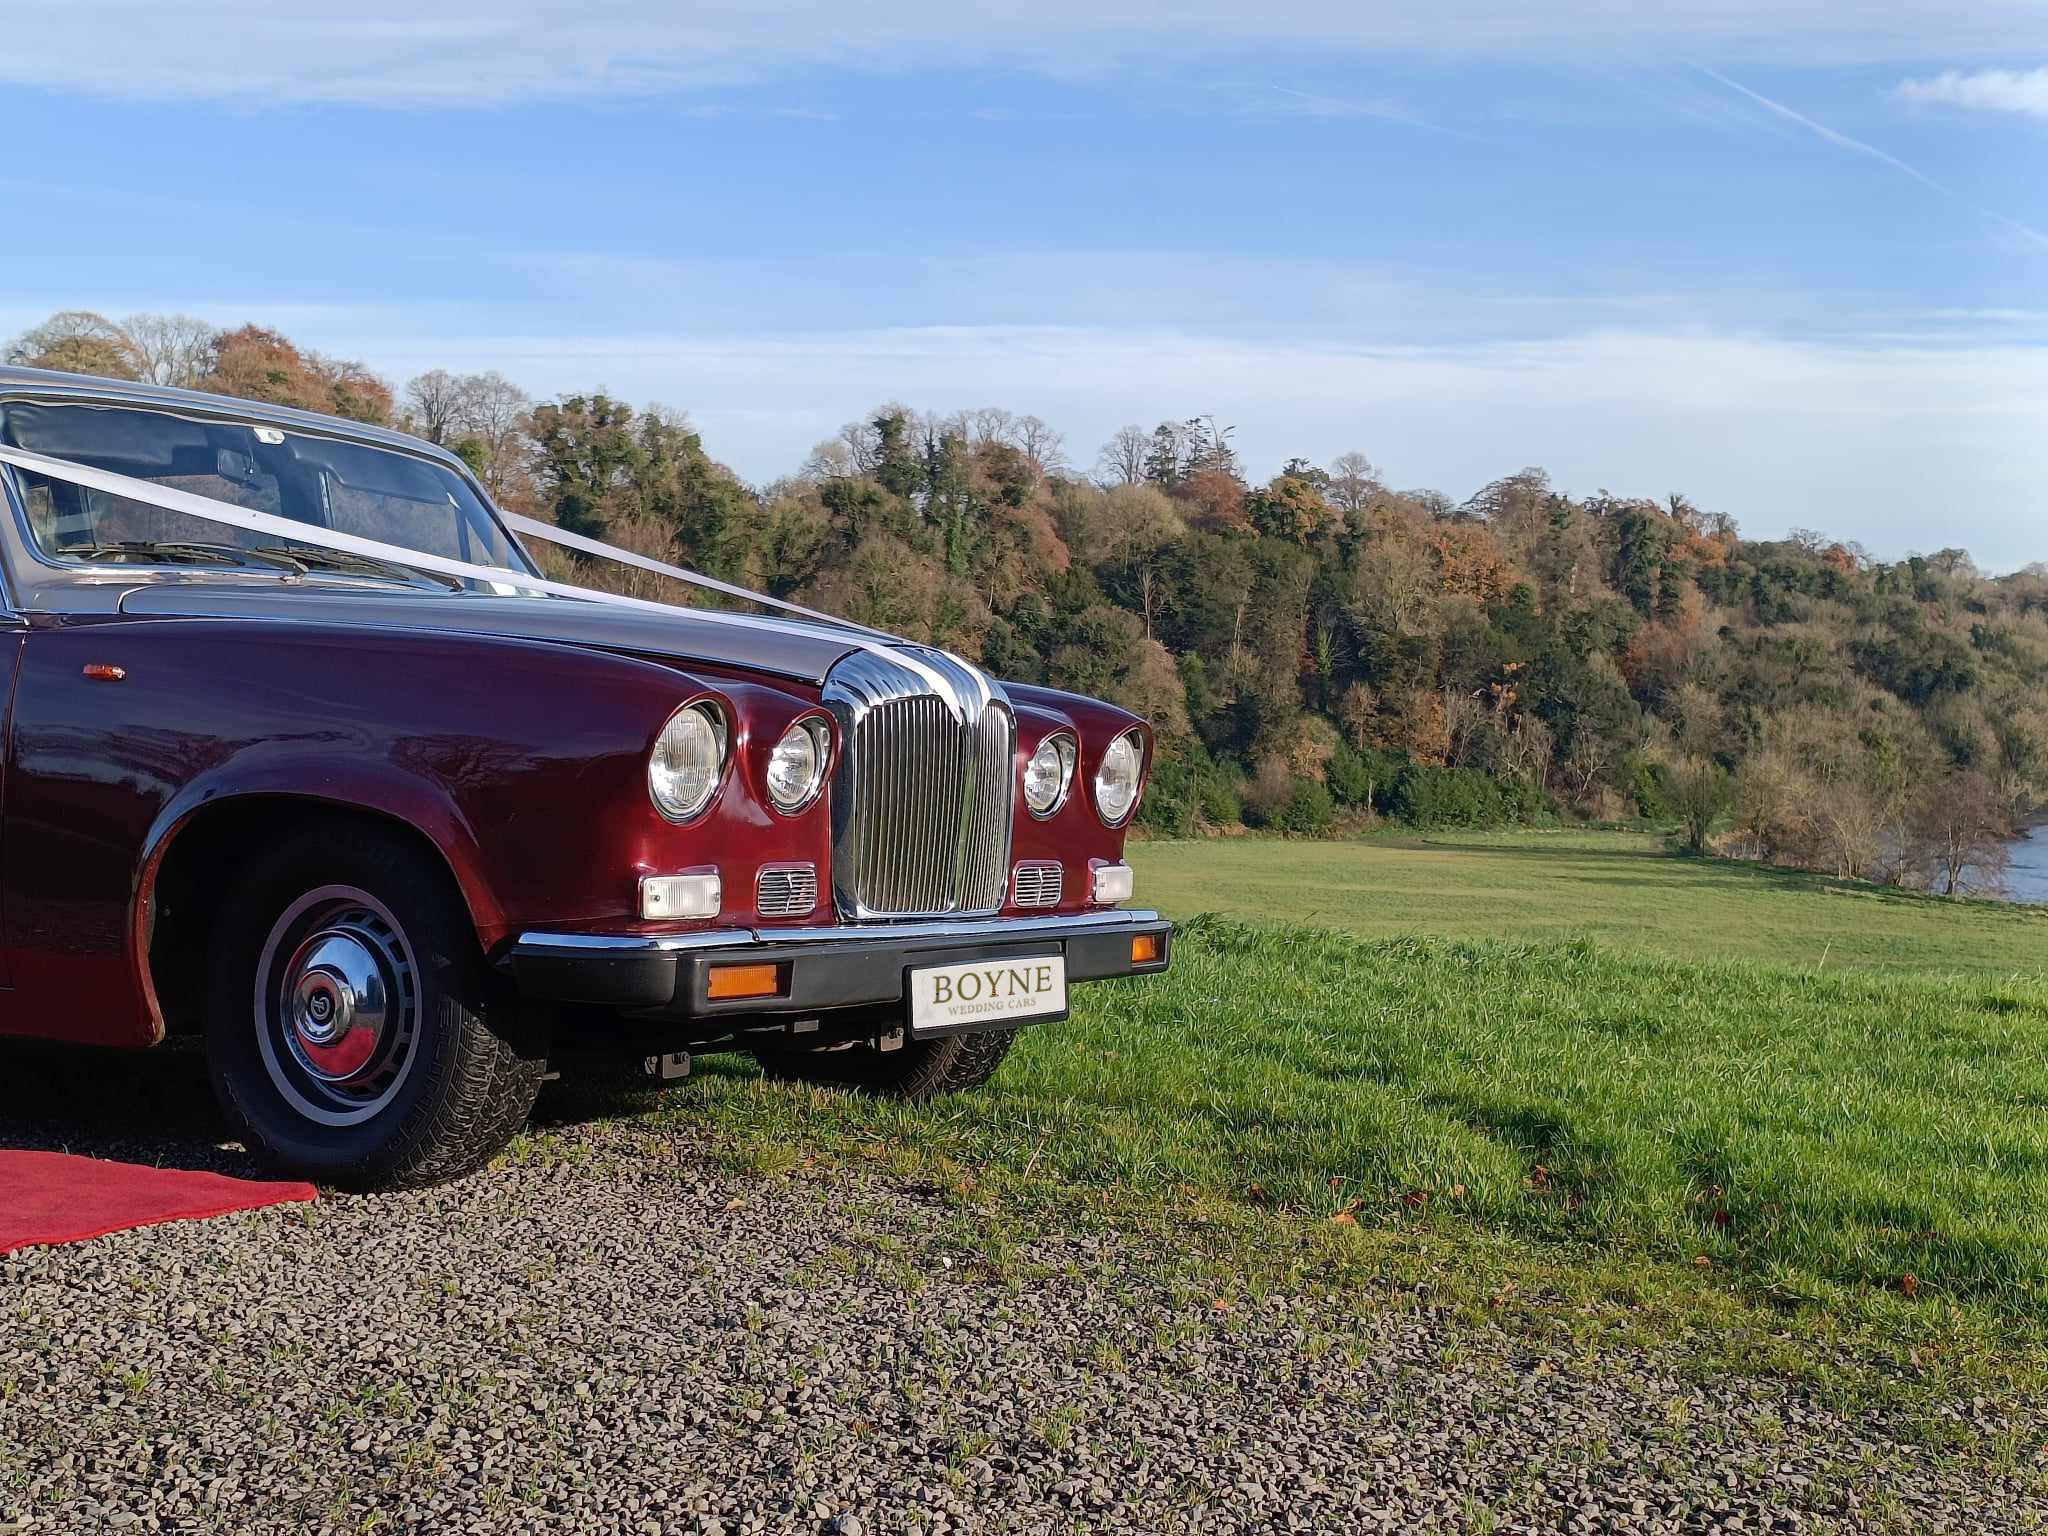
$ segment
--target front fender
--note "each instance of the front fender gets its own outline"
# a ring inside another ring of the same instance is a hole
[[[634,864],[674,868],[696,861],[698,835],[662,821],[646,799],[645,759],[654,735],[679,701],[722,685],[656,662],[554,644],[416,631],[374,631],[272,621],[142,620],[41,627],[26,638],[6,769],[5,924],[15,992],[0,998],[0,1031],[111,1045],[146,1045],[158,1037],[146,961],[156,880],[184,830],[221,805],[278,796],[369,811],[418,830],[445,858],[487,949],[518,924],[588,921],[624,914],[632,903]]]

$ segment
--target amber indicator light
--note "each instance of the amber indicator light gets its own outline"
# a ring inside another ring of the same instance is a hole
[[[1160,957],[1160,940],[1157,934],[1145,934],[1132,937],[1131,945],[1131,964],[1156,963]]]
[[[709,970],[707,984],[707,997],[713,1001],[772,996],[781,992],[780,968],[773,964],[712,966]]]
[[[113,664],[93,663],[83,666],[83,676],[89,680],[108,681],[119,681],[126,678],[125,668]]]

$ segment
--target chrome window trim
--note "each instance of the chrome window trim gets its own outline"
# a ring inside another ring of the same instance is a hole
[[[1155,924],[1162,920],[1156,911],[1117,908],[1094,913],[1053,916],[781,928],[752,927],[711,929],[664,935],[522,932],[515,943],[521,950],[552,950],[566,953],[663,954],[729,947],[912,942],[1006,943]]]
[[[21,543],[33,546],[33,541],[25,538],[26,522],[25,500],[21,496],[10,466],[0,465],[0,499],[5,501],[8,513],[6,521],[9,532],[0,533],[0,540],[6,540],[17,525],[23,532]],[[26,624],[23,611],[16,603],[13,594],[13,574],[10,560],[0,559],[0,617],[17,624]]]

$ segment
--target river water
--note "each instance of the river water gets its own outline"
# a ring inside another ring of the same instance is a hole
[[[2006,883],[2011,899],[2022,902],[2048,903],[2048,823],[2036,823],[2019,834],[2009,846],[2011,863],[2006,873]]]

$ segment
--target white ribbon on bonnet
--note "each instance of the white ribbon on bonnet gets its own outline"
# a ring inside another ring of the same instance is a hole
[[[685,613],[700,620],[756,629],[777,627],[773,619],[613,594],[499,567],[474,564],[241,507],[206,496],[0,444],[0,462],[80,486],[283,541],[404,565],[441,575],[531,593],[667,613]],[[769,596],[499,509],[498,516],[515,532],[830,625],[847,633],[849,643],[915,671],[942,697],[953,691],[944,679],[902,644],[883,632]]]

